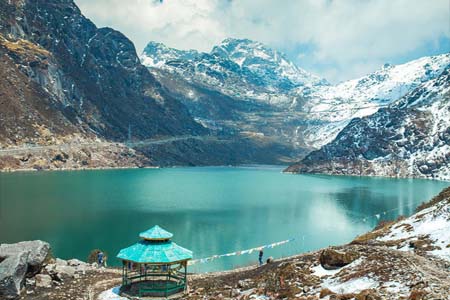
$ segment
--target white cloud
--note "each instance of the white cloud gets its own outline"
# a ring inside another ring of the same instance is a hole
[[[304,0],[295,1],[255,0],[166,0],[162,2],[147,0],[76,0],[83,13],[100,26],[109,26],[121,31],[134,41],[139,52],[149,40],[159,41],[176,48],[209,51],[211,47],[227,37],[238,37],[254,39],[291,54],[294,59],[298,59],[300,65],[307,65],[310,70],[333,80],[340,80],[362,75],[394,57],[407,55],[422,47],[437,45],[438,39],[443,36],[450,37],[450,16],[448,0]],[[312,49],[304,53],[294,53],[299,46],[307,44]]]

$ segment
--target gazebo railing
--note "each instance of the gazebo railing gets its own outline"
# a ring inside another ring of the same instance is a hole
[[[166,296],[171,294],[174,292],[183,291],[186,286],[186,282],[185,277],[180,274],[156,273],[149,273],[145,274],[139,274],[125,278],[124,277],[124,281],[125,285],[138,284],[139,294],[140,297],[147,295],[151,295]]]
[[[144,281],[148,279],[151,280],[155,278],[153,277],[159,277],[162,279],[173,279],[177,280],[182,281],[184,282],[185,278],[184,279],[184,274],[177,274],[157,273],[148,273],[146,274],[138,274],[133,276],[129,276],[125,278],[125,284],[129,284],[133,282],[140,281]]]

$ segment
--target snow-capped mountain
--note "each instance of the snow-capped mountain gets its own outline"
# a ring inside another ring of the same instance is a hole
[[[298,67],[283,54],[260,43],[246,39],[237,39],[227,38],[220,45],[216,46],[212,49],[211,54],[219,56],[225,59],[230,59],[242,68],[247,68],[267,81],[272,82],[275,86],[280,85],[280,80],[285,82],[290,86],[287,80],[292,84],[298,86],[307,86],[328,85],[327,81],[304,70]]]
[[[288,94],[295,88],[307,86],[308,87],[327,85],[326,81],[298,67],[283,54],[267,47],[260,43],[245,39],[229,39],[224,40],[220,45],[214,47],[210,53],[204,53],[193,50],[184,51],[170,48],[160,43],[150,42],[145,48],[140,58],[143,64],[150,68],[157,68],[167,70],[178,74],[189,81],[219,90],[223,94],[243,100],[250,99],[277,105],[292,102]]]
[[[242,131],[277,137],[292,145],[309,149],[317,149],[333,140],[342,129],[354,118],[370,115],[416,88],[423,83],[436,77],[450,64],[450,54],[422,58],[397,66],[386,64],[379,70],[357,79],[351,80],[335,85],[330,85],[326,81],[303,70],[287,59],[285,55],[260,43],[244,39],[226,39],[209,53],[203,53],[192,50],[188,51],[173,49],[159,43],[150,42],[141,54],[141,60],[155,76],[166,82],[171,81],[170,88],[177,93],[179,97],[186,98],[185,104],[189,107],[192,114],[205,126],[209,124],[232,127],[236,131]],[[211,93],[204,93],[204,89],[215,92]],[[235,118],[223,119],[227,115]],[[223,96],[229,97],[225,101]]]
[[[447,66],[440,76],[425,82],[403,97],[391,103],[388,107],[379,109],[375,114],[366,117],[354,119],[340,132],[334,141],[311,153],[299,163],[289,167],[286,171],[295,172],[366,175],[372,175],[450,179],[450,66]]]
[[[315,89],[298,88],[297,92],[309,98],[302,110],[309,112],[313,119],[315,117],[327,123],[326,125],[310,126],[304,133],[309,146],[317,148],[332,141],[337,135],[353,118],[362,117],[375,113],[379,108],[387,106],[393,101],[402,97],[422,84],[440,75],[450,63],[450,53],[436,56],[425,57],[400,65],[384,65],[381,69],[363,77],[331,86],[321,86]]]

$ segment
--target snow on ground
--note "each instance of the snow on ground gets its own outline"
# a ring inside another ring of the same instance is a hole
[[[342,269],[331,270],[327,270],[325,269],[320,265],[317,266],[312,268],[313,273],[311,274],[319,277],[328,276],[332,276],[340,272],[341,270]]]
[[[331,276],[335,275],[341,271],[348,268],[352,268],[357,266],[362,263],[362,259],[357,259],[350,264],[341,268],[334,270],[327,270],[323,268],[319,263],[319,265],[312,268],[310,269],[314,272],[311,274],[319,277],[330,276]]]
[[[443,201],[431,207],[421,211],[402,221],[390,229],[389,233],[377,239],[380,241],[392,241],[405,239],[400,250],[413,250],[408,246],[410,241],[411,242],[428,237],[431,242],[431,245],[434,249],[427,252],[444,259],[450,261],[450,202],[448,199],[447,201]]]
[[[125,297],[121,297],[119,294],[119,288],[121,287],[114,287],[114,288],[107,290],[103,292],[98,296],[97,300],[127,300],[129,299]]]
[[[335,279],[327,279],[322,283],[322,287],[331,290],[332,292],[344,294],[347,293],[357,293],[363,291],[361,290],[376,288],[380,285],[379,282],[367,277],[359,277],[361,278],[356,278],[345,282],[341,282]]]
[[[313,272],[312,275],[316,276],[321,277],[322,282],[321,287],[328,289],[336,293],[357,293],[363,290],[368,289],[379,287],[380,283],[376,280],[365,276],[356,278],[346,281],[342,282],[340,276],[340,272],[346,269],[352,269],[356,267],[362,263],[363,259],[359,258],[350,264],[341,268],[334,270],[326,270],[320,265],[311,268]]]
[[[390,293],[399,295],[401,294],[405,295],[409,292],[409,288],[403,284],[398,282],[390,281],[382,284],[385,289]]]

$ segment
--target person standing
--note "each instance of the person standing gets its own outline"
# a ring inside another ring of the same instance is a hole
[[[260,249],[259,254],[259,265],[260,267],[263,263],[263,254],[264,254],[262,249]]]
[[[99,253],[98,251],[97,258],[98,261],[97,262],[99,267],[101,267],[103,264],[103,259],[104,255],[102,251],[100,251]]]

